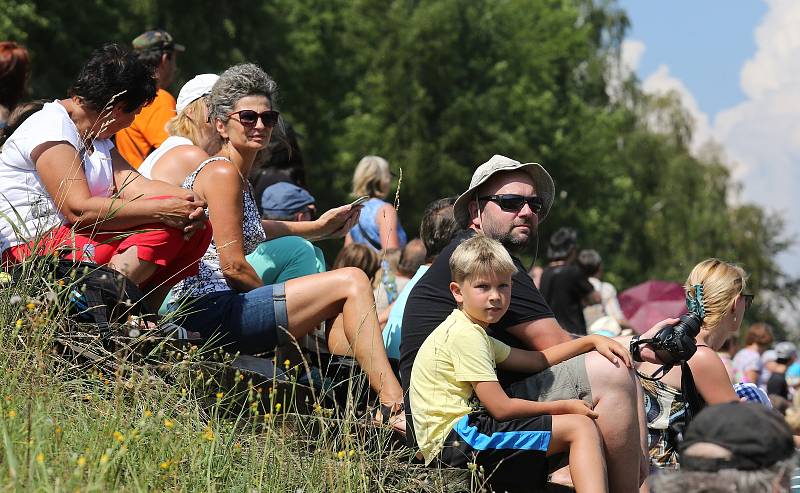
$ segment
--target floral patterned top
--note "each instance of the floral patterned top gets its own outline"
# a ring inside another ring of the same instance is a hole
[[[681,391],[667,385],[660,381],[653,381],[642,379],[641,383],[644,391],[644,399],[648,430],[648,443],[651,466],[660,469],[678,469],[678,445],[686,425],[686,402]]]
[[[174,303],[186,297],[198,297],[205,294],[232,290],[225,278],[219,264],[219,256],[215,241],[212,240],[206,252],[200,261],[198,274],[184,279],[173,288],[169,303]],[[252,186],[248,183],[242,194],[243,218],[243,231],[244,251],[245,255],[252,253],[261,242],[266,241],[266,235],[263,229],[259,212],[253,196]],[[186,178],[182,185],[183,188],[192,189],[197,175],[208,163],[220,160],[231,161],[224,157],[212,157],[202,162],[198,168]],[[207,207],[205,213],[211,217]]]

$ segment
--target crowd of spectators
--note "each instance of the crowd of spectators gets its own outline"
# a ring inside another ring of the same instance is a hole
[[[680,321],[670,318],[635,336],[618,303],[615,286],[603,280],[603,260],[595,249],[578,250],[578,231],[559,227],[548,241],[546,266],[528,270],[520,255],[534,240],[557,198],[554,181],[544,166],[497,155],[477,166],[463,195],[436,200],[425,208],[417,237],[409,239],[389,198],[395,176],[387,158],[366,155],[353,167],[352,203],[320,213],[305,180],[297,136],[278,111],[277,82],[256,64],[233,65],[220,74],[197,74],[181,87],[176,100],[168,91],[176,76],[178,54],[187,50],[164,30],[153,30],[136,37],[129,49],[113,43],[94,50],[62,100],[25,101],[30,70],[28,52],[15,42],[0,42],[0,248],[4,270],[43,254],[109,266],[142,289],[156,325],[170,321],[236,353],[264,354],[313,336],[328,354],[356,360],[376,398],[368,418],[401,434],[429,467],[460,467],[480,471],[494,487],[512,490],[557,481],[573,485],[578,492],[786,491],[794,454],[793,433],[800,433],[800,411],[794,411],[800,374],[795,344],[775,341],[770,325],[757,322],[746,332],[743,348],[736,353],[739,330],[753,297],[747,290],[747,274],[740,266],[718,259],[701,260],[685,281],[687,310],[697,323],[690,355],[677,362],[665,361],[653,337]],[[314,241],[339,238],[344,245],[330,266]]]

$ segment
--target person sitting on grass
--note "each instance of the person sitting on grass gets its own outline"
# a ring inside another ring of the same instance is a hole
[[[148,309],[155,311],[172,285],[184,278],[197,273],[199,261],[211,240],[211,230],[203,209],[206,203],[187,190],[142,176],[122,158],[111,139],[113,135],[129,126],[141,109],[156,96],[156,81],[147,66],[118,45],[110,44],[93,51],[69,90],[69,97],[44,104],[42,109],[29,116],[6,140],[0,153],[0,249],[2,264],[6,266],[22,262],[30,257],[57,254],[66,260],[85,261],[105,265],[126,276],[145,293]]]
[[[487,335],[486,328],[502,318],[510,305],[512,276],[518,270],[506,249],[496,240],[479,234],[459,244],[448,261],[452,277],[450,290],[458,306],[430,335],[421,346],[411,372],[410,394],[416,438],[427,465],[442,465],[465,468],[473,464],[481,467],[496,488],[518,487],[544,481],[547,471],[547,457],[557,453],[568,453],[576,492],[609,492],[602,440],[594,421],[598,416],[589,403],[578,399],[538,402],[510,396],[499,384],[495,367],[520,372],[535,373],[568,359],[595,349],[613,363],[631,366],[630,354],[619,343],[602,336],[589,336],[555,345],[543,351],[529,351],[513,348]],[[473,404],[475,396],[481,404],[477,409]]]
[[[222,149],[214,156],[204,161],[185,180],[182,186],[207,202],[207,215],[213,228],[213,240],[201,260],[198,274],[182,280],[173,290],[168,308],[177,318],[207,339],[212,338],[231,352],[250,354],[264,353],[302,338],[327,320],[326,333],[329,351],[334,354],[355,357],[381,403],[374,420],[389,425],[400,434],[405,432],[405,420],[402,389],[393,372],[384,350],[369,279],[359,269],[347,268],[292,279],[267,286],[246,259],[269,234],[268,227],[301,226],[309,222],[262,222],[251,187],[245,176],[249,176],[257,154],[267,146],[274,128],[279,122],[279,114],[275,107],[278,84],[257,65],[245,63],[228,68],[213,86],[210,97],[210,118],[223,141]],[[357,206],[347,205],[327,212],[328,220],[342,236],[357,220],[360,210]],[[316,230],[321,218],[305,230]]]

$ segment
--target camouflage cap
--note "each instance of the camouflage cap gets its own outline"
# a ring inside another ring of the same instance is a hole
[[[175,43],[173,37],[167,32],[163,30],[152,30],[144,33],[135,38],[132,42],[132,46],[135,51],[160,50],[165,51],[170,51],[185,52],[185,46]]]

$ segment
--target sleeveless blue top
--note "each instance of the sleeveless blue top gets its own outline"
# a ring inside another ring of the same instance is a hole
[[[379,233],[379,229],[376,218],[379,211],[387,202],[377,198],[372,198],[364,203],[360,216],[358,224],[351,229],[349,233],[354,242],[364,244],[369,246],[375,250],[381,250],[381,241]],[[397,227],[397,232],[400,248],[404,247],[407,242],[407,236],[398,218]]]

